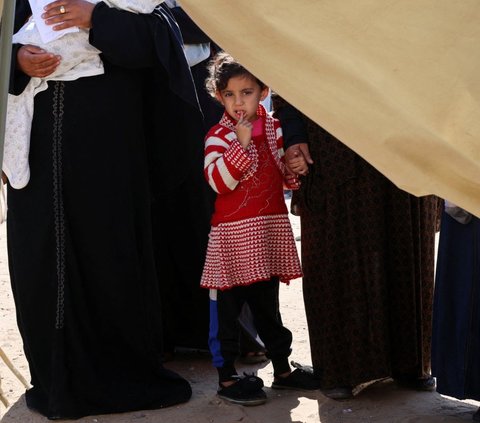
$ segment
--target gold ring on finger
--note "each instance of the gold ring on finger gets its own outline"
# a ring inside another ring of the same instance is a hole
[[[65,14],[66,12],[66,10],[64,6],[62,4],[59,9],[59,10],[61,14]]]

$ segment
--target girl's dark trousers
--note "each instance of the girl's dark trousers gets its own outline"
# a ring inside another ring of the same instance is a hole
[[[213,359],[213,364],[218,370],[220,382],[232,380],[232,376],[237,374],[234,363],[239,354],[239,332],[238,319],[244,303],[249,304],[258,333],[265,345],[266,355],[272,362],[274,369],[274,375],[280,375],[291,370],[287,359],[291,352],[292,334],[281,322],[278,299],[279,285],[278,278],[274,277],[270,280],[257,282],[247,286],[235,287],[224,291],[216,290],[210,290],[210,325],[209,344]]]

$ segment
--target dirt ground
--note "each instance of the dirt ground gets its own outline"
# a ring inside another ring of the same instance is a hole
[[[184,351],[177,354],[174,361],[165,365],[190,380],[193,390],[193,397],[188,403],[167,409],[110,415],[92,416],[79,419],[79,423],[152,423],[156,422],[175,423],[231,423],[235,422],[300,423],[429,423],[444,422],[451,423],[470,422],[472,414],[480,404],[473,401],[460,401],[434,393],[410,391],[399,387],[390,379],[372,384],[358,392],[353,400],[339,402],[328,399],[319,392],[308,393],[291,391],[277,391],[266,388],[269,401],[264,405],[256,407],[246,407],[228,404],[216,397],[216,371],[212,368],[208,354],[200,351]],[[6,250],[5,227],[4,223],[0,228],[0,346],[7,354],[17,369],[29,380],[28,366],[22,350],[22,343],[16,326],[14,306],[9,281]],[[294,334],[292,359],[303,364],[310,364],[308,332],[304,313],[301,280],[295,280],[288,286],[281,286],[281,310],[284,323]],[[1,387],[10,404],[8,408],[0,403],[0,423],[43,423],[49,420],[26,409],[24,398],[24,387],[0,360]],[[269,387],[273,376],[271,364],[239,367],[241,371],[256,371]],[[291,216],[295,234],[299,235],[299,219]]]

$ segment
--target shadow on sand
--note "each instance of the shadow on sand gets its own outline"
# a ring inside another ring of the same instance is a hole
[[[384,423],[451,423],[470,422],[478,406],[439,395],[434,392],[417,392],[398,387],[392,380],[386,380],[372,384],[360,391],[353,400],[343,401],[329,400],[318,391],[305,392],[269,389],[272,377],[271,365],[267,363],[250,366],[238,366],[238,371],[255,372],[264,379],[268,400],[266,404],[256,407],[244,407],[224,402],[216,396],[217,376],[215,369],[211,365],[209,354],[199,351],[191,351],[177,354],[174,361],[168,362],[165,366],[183,375],[191,383],[193,390],[192,399],[187,403],[160,410],[153,410],[111,415],[90,416],[75,421],[79,423],[208,423]],[[27,410],[23,394],[17,402],[10,407],[1,419],[0,423],[44,423],[50,421],[38,414]]]
[[[410,390],[400,387],[391,378],[370,385],[357,394],[353,400],[343,401],[328,401],[320,405],[319,410],[320,422],[325,423],[430,423],[450,423],[471,422],[473,413],[477,410],[477,406],[443,396],[435,392],[422,392]]]

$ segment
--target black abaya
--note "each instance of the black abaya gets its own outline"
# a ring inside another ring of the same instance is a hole
[[[182,58],[176,62],[177,47],[166,49],[175,43],[171,30],[162,18],[152,15],[137,15],[112,9],[100,2],[94,9],[91,43],[102,50],[106,74],[67,82],[49,82],[49,88],[35,97],[30,154],[31,180],[23,190],[8,189],[9,208],[7,222],[9,263],[18,321],[31,374],[33,387],[26,394],[27,405],[52,419],[81,417],[87,415],[166,407],[190,399],[191,389],[186,380],[162,367],[160,360],[162,337],[159,280],[162,275],[153,245],[157,236],[152,230],[152,201],[161,186],[151,179],[159,176],[150,170],[163,164],[149,155],[161,144],[166,157],[181,145],[189,161],[180,165],[176,181],[185,181],[197,174],[201,177],[201,149],[189,142],[201,142],[201,116],[196,106],[194,92],[179,82],[183,76],[189,77],[189,73],[181,74]],[[190,131],[177,138],[170,131],[167,138],[159,139],[164,121],[161,116],[152,121],[154,111],[163,109],[176,110],[177,115],[170,114],[170,125],[186,126],[180,119],[189,119]],[[166,67],[157,54],[160,46],[169,63]],[[176,81],[172,81],[169,66],[177,66]],[[24,78],[18,78],[14,90],[19,91]]]
[[[437,381],[437,392],[460,399],[472,399],[480,401],[480,219],[474,216],[468,224],[461,223],[446,213],[442,217],[442,223],[438,251],[433,320],[432,361],[432,371]]]

